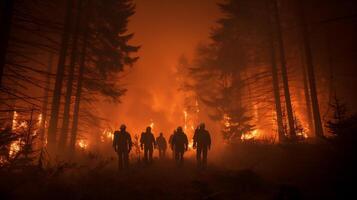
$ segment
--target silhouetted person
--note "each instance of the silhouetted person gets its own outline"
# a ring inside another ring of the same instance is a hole
[[[174,130],[173,134],[170,135],[169,140],[170,149],[172,150],[172,157],[174,160],[175,156],[175,153],[172,142],[174,134],[176,133],[176,130]]]
[[[160,133],[159,137],[156,138],[156,141],[159,152],[159,158],[164,158],[166,153],[167,145],[167,143],[165,137],[164,138],[163,133]]]
[[[188,140],[186,134],[183,132],[182,127],[178,127],[176,132],[173,136],[172,141],[173,148],[175,152],[175,157],[176,163],[180,166],[182,166],[183,162],[183,157],[186,150],[187,152],[188,148]]]
[[[155,139],[153,134],[151,131],[151,127],[147,127],[146,130],[146,132],[143,132],[141,135],[140,141],[141,145],[141,149],[145,150],[144,151],[144,160],[146,164],[152,163],[152,158],[154,146],[156,145]]]
[[[193,139],[193,148],[197,148],[196,153],[197,164],[199,168],[206,168],[207,164],[207,154],[209,149],[210,151],[211,144],[211,140],[209,132],[205,129],[205,125],[203,122],[195,131]]]
[[[119,169],[128,168],[129,164],[129,154],[131,150],[132,146],[132,142],[130,134],[126,131],[126,126],[121,124],[120,131],[116,131],[114,132],[113,147],[116,152],[117,152],[118,156],[118,167]]]

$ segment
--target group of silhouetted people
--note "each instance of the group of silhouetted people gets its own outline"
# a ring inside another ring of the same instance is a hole
[[[167,144],[166,140],[162,133],[155,139],[154,135],[152,132],[151,127],[147,127],[145,132],[142,133],[140,139],[140,146],[144,153],[144,163],[150,165],[153,161],[153,153],[155,146],[159,152],[159,158],[161,159],[165,158],[166,154]],[[126,130],[126,125],[121,125],[120,130],[114,132],[113,147],[116,152],[117,152],[119,161],[118,160],[118,165],[119,169],[128,168],[129,164],[129,154],[132,148],[132,142],[130,134]],[[205,124],[203,123],[196,128],[193,138],[193,148],[196,149],[196,154],[197,164],[199,168],[206,168],[207,164],[207,158],[208,150],[210,150],[211,144],[211,139],[210,134],[205,128]],[[178,127],[170,137],[169,140],[170,147],[173,153],[173,156],[178,166],[183,166],[184,156],[185,152],[188,151],[188,146],[189,144],[187,136],[183,131],[182,127]]]

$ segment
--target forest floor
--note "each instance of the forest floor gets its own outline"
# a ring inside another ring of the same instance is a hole
[[[319,145],[310,145],[306,144],[282,146],[274,145],[260,145],[253,144],[224,148],[224,150],[210,155],[210,160],[207,170],[197,170],[192,153],[188,156],[182,168],[178,168],[170,158],[163,160],[156,160],[151,166],[144,166],[138,163],[132,163],[130,169],[126,171],[118,172],[115,159],[102,159],[89,156],[87,161],[82,164],[75,164],[63,163],[52,170],[42,171],[30,168],[9,172],[0,169],[0,199],[135,199],[357,199],[350,196],[352,192],[354,178],[356,174],[356,165],[352,162],[354,158],[353,146]]]

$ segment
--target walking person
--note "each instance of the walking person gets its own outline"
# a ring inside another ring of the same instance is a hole
[[[205,169],[207,166],[207,158],[208,150],[210,150],[211,146],[211,140],[210,133],[205,129],[205,125],[203,122],[195,131],[193,139],[193,148],[196,149],[196,156],[198,169],[199,168]]]
[[[182,127],[178,127],[176,132],[173,136],[172,140],[173,148],[175,152],[175,159],[178,166],[182,166],[183,164],[184,158],[184,154],[188,149],[188,142],[187,135],[183,132]]]
[[[164,138],[163,133],[160,133],[159,137],[156,138],[156,141],[159,153],[159,158],[162,159],[165,157],[167,147],[167,143],[165,137]]]
[[[155,145],[156,147],[156,143],[155,138],[152,132],[151,131],[151,127],[147,127],[146,130],[146,132],[143,132],[140,139],[141,149],[144,150],[144,162],[147,164],[151,164],[153,160],[153,150]]]
[[[124,168],[127,169],[129,165],[129,154],[131,150],[132,146],[132,142],[130,134],[126,131],[126,127],[123,123],[120,128],[120,131],[116,131],[114,132],[113,147],[118,156],[118,169],[120,170]]]

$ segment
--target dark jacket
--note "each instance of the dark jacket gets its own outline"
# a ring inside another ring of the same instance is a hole
[[[156,142],[154,136],[151,132],[143,132],[141,135],[140,142],[141,146],[145,148],[153,148],[156,144]]]
[[[116,131],[114,132],[113,147],[116,149],[121,152],[130,152],[130,151],[132,147],[132,142],[131,137],[129,133],[125,131]]]
[[[193,141],[193,145],[197,147],[198,148],[210,148],[211,144],[211,140],[210,135],[208,131],[204,129],[196,129],[194,134]]]
[[[186,134],[183,132],[176,132],[173,136],[172,140],[172,144],[175,150],[178,151],[182,151],[187,150],[188,146],[188,140]]]

